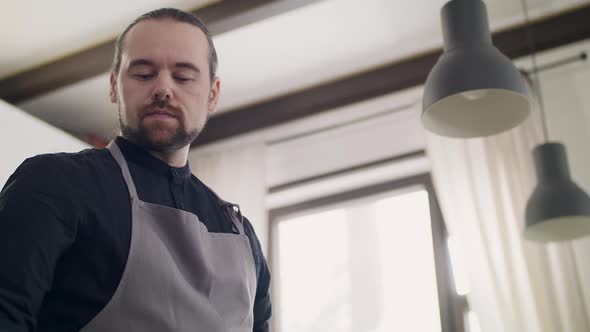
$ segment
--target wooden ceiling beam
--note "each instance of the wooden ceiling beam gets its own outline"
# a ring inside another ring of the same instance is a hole
[[[107,72],[110,68],[113,58],[116,39],[112,39],[100,44],[35,68],[18,73],[0,80],[0,99],[15,104],[98,75]],[[319,0],[225,0],[191,11],[205,22],[213,35],[220,34],[303,6]]]

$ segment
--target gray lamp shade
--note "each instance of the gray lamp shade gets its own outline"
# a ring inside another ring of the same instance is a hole
[[[564,145],[557,143],[546,143],[535,147],[533,152],[538,180],[538,184],[527,203],[525,216],[526,220],[526,227],[523,235],[525,239],[539,242],[560,241],[566,241],[585,236],[590,234],[590,197],[571,180]]]
[[[485,4],[479,0],[452,0],[442,8],[441,15],[444,40],[444,52],[428,75],[424,88],[422,121],[425,128],[439,135],[462,138],[488,136],[513,128],[526,119],[530,111],[530,104],[526,84],[521,74],[509,59],[493,46],[490,35]]]

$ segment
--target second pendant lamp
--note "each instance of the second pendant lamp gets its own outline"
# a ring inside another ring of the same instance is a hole
[[[533,151],[538,181],[538,184],[527,203],[525,215],[526,221],[526,227],[523,235],[528,240],[540,242],[561,241],[566,241],[590,235],[590,197],[571,179],[564,145],[556,142],[547,142],[536,147]]]
[[[485,4],[480,0],[452,0],[443,6],[441,12],[442,28],[444,40],[444,52],[430,72],[424,87],[422,121],[425,128],[432,132],[443,136],[467,138],[492,135],[515,127],[526,119],[530,111],[530,105],[526,85],[520,73],[510,60],[493,46],[489,29]]]

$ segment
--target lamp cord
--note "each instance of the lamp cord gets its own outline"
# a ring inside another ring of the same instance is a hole
[[[538,72],[538,68],[536,58],[536,51],[534,42],[532,29],[530,19],[528,13],[528,7],[525,0],[521,0],[521,3],[524,15],[525,23],[525,36],[527,45],[531,56],[532,64],[532,77],[533,83],[531,87],[535,92],[535,94],[538,99],[541,116],[544,139],[545,142],[549,141],[549,134],[546,116],[545,111],[544,100],[542,94],[541,81],[540,83]]]

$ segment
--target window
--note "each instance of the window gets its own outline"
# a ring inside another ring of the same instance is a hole
[[[351,191],[271,211],[272,242],[273,298],[275,310],[274,330],[281,332],[315,332],[334,331],[351,332],[412,331],[437,332],[464,331],[463,324],[466,302],[456,292],[451,277],[445,230],[428,175],[424,175]]]

